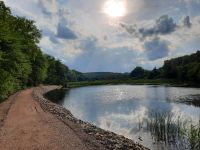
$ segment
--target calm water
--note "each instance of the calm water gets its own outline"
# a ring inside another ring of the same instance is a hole
[[[108,86],[98,86],[84,87],[71,89],[67,91],[55,91],[48,94],[48,98],[55,102],[60,104],[70,110],[75,117],[94,124],[101,128],[112,131],[119,134],[123,135],[136,141],[154,150],[165,149],[177,149],[176,144],[171,144],[160,141],[156,143],[152,135],[152,134],[145,130],[145,126],[143,127],[142,123],[146,120],[152,117],[152,112],[165,112],[173,114],[173,117],[181,116],[182,120],[186,119],[190,121],[195,123],[199,121],[200,111],[200,88],[180,88],[176,87],[156,86],[151,86],[141,85],[137,86],[129,85],[116,85],[112,86]]]

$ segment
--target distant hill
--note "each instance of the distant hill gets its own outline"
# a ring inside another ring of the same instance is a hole
[[[129,73],[121,73],[107,72],[91,72],[87,73],[83,73],[84,76],[89,80],[102,80],[117,79],[122,79],[127,78],[129,77]]]

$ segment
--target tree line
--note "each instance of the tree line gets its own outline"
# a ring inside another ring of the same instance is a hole
[[[148,79],[156,79],[161,78],[170,79],[174,79],[179,82],[189,82],[199,84],[200,82],[200,51],[197,51],[197,52],[193,54],[180,57],[165,61],[163,66],[160,68],[159,69],[155,68],[152,70],[151,71],[143,69],[142,67],[136,67],[130,74],[130,75],[132,78],[141,79],[143,78]]]
[[[12,15],[10,8],[5,6],[4,2],[0,1],[0,99],[4,99],[10,94],[20,89],[31,86],[36,86],[42,83],[45,84],[53,84],[67,86],[67,81],[78,81],[85,80],[83,75],[79,72],[70,69],[59,61],[49,55],[43,54],[38,44],[40,40],[41,36],[40,32],[37,28],[34,21],[25,18]]]

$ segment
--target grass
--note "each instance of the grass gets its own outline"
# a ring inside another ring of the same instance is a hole
[[[152,112],[147,120],[146,118],[146,131],[150,133],[152,136],[153,140],[159,142],[159,141],[163,141],[167,144],[171,144],[176,146],[177,149],[185,149],[196,150],[200,150],[200,119],[198,124],[194,125],[191,121],[182,119],[181,117],[173,114],[174,113],[169,113],[153,112],[153,114]]]
[[[194,150],[200,150],[200,120],[198,125],[193,125],[191,124],[188,130],[188,132],[186,132],[190,145],[191,149]]]
[[[131,79],[123,79],[119,80],[115,79],[116,80],[100,80],[90,81],[74,82],[69,82],[68,85],[69,88],[81,87],[85,86],[102,85],[115,85],[122,84],[139,85],[159,85],[163,84],[172,85],[176,85],[176,84],[175,80],[163,79],[157,79],[153,80],[147,79],[133,79],[129,78]]]

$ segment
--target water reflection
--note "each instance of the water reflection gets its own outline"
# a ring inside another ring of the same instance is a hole
[[[199,102],[195,101],[200,97],[200,89],[196,88],[183,88],[160,86],[138,86],[120,85],[115,86],[99,86],[85,87],[72,89],[68,91],[63,91],[55,95],[55,91],[50,97],[53,95],[55,99],[59,100],[58,103],[64,106],[72,112],[76,117],[81,119],[92,123],[104,129],[112,131],[116,133],[121,134],[138,142],[145,145],[150,148],[155,150],[160,149],[173,149],[173,147],[166,146],[166,143],[159,142],[157,143],[152,139],[152,135],[144,130],[141,130],[141,125],[143,129],[145,126],[141,124],[146,120],[150,119],[152,112],[168,112],[173,114],[177,114],[172,117],[180,116],[184,119],[190,120],[193,122],[197,122],[199,119],[200,111],[199,107]],[[194,102],[190,103],[185,103],[189,99]],[[195,99],[191,97],[191,95],[195,95]],[[61,97],[56,99],[56,95]]]
[[[69,94],[67,93],[70,91],[62,89],[57,89],[55,90],[54,90],[45,94],[44,96],[49,99],[53,102],[57,103],[58,104],[63,105],[64,99],[65,101],[65,96]]]

